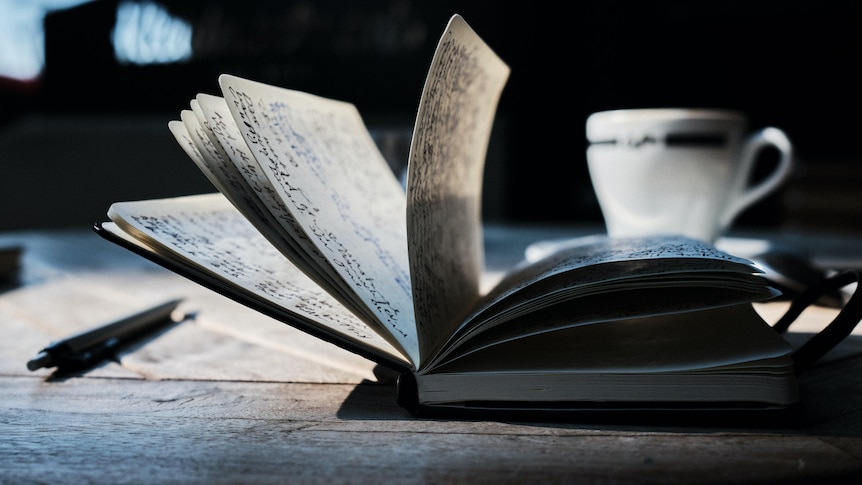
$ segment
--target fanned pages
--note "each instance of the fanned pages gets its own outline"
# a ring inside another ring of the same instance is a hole
[[[343,281],[347,282],[376,321],[385,326],[389,334],[414,362],[419,362],[419,344],[415,325],[407,259],[404,194],[400,184],[372,139],[359,114],[353,105],[222,74],[219,81],[229,108],[246,142],[280,197],[298,223],[306,229],[305,251],[319,251]]]
[[[108,215],[122,232],[146,244],[151,251],[194,268],[209,278],[218,278],[254,300],[260,301],[310,326],[316,326],[340,339],[365,348],[388,358],[405,360],[404,356],[384,340],[378,332],[371,328],[310,281],[271,244],[220,194],[207,194],[180,198],[112,204]]]
[[[308,239],[304,229],[298,224],[246,144],[223,98],[200,93],[193,102],[199,107],[202,125],[209,127],[217,143],[223,147],[224,153],[232,163],[240,177],[244,178],[247,184],[249,193],[254,194],[260,205],[260,213],[269,220],[263,224],[265,228],[271,228],[278,233],[270,238],[274,245],[278,248],[307,275],[355,312],[368,320],[373,320],[363,305],[359,303],[356,295],[336,274],[333,269],[319,252],[313,251],[306,253],[305,249],[309,244],[302,245],[298,242]],[[248,215],[251,221],[255,221],[255,214],[244,211],[242,206],[236,206],[239,210]],[[267,230],[262,228],[262,233],[267,234]]]

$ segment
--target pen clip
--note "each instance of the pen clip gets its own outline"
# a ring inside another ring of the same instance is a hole
[[[85,350],[76,352],[59,352],[53,358],[53,363],[61,372],[71,372],[83,370],[92,367],[101,362],[110,359],[113,352],[121,345],[121,340],[117,338],[109,338],[109,339],[90,347]]]

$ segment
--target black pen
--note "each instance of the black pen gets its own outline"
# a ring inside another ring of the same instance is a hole
[[[27,363],[27,368],[32,371],[42,368],[55,367],[62,371],[79,370],[91,367],[111,356],[119,346],[156,328],[173,321],[170,316],[183,299],[175,299],[96,328],[76,334],[59,341],[53,342],[41,350],[39,354]]]

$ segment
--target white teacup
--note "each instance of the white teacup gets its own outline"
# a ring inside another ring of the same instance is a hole
[[[740,112],[711,109],[656,108],[615,110],[592,113],[586,122],[588,169],[605,221],[608,234],[613,237],[637,236],[659,234],[680,234],[711,242],[723,234],[742,211],[780,187],[793,172],[793,147],[787,135],[778,128],[767,127],[748,134],[746,116]],[[779,162],[768,176],[754,184],[749,183],[759,152],[770,145],[780,152]]]

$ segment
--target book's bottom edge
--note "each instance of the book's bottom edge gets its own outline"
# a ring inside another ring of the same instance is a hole
[[[520,421],[565,422],[645,425],[706,426],[724,427],[731,426],[768,428],[788,425],[799,421],[801,414],[801,404],[779,405],[757,402],[725,401],[695,402],[641,402],[545,401],[473,401],[429,404],[419,402],[415,380],[412,374],[404,373],[398,378],[397,401],[401,406],[418,418]]]

